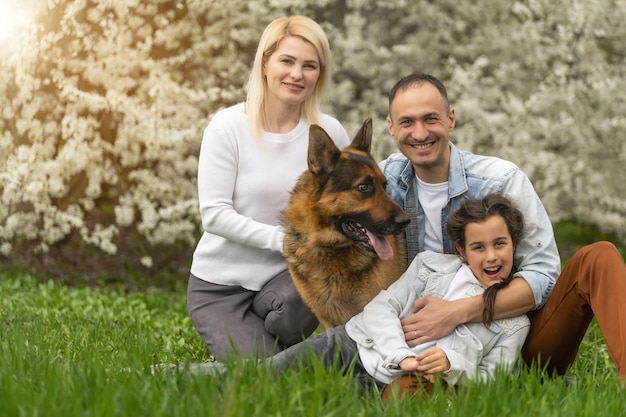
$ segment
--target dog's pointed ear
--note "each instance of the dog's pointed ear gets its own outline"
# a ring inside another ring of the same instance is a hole
[[[368,117],[363,124],[361,128],[353,140],[350,146],[357,149],[365,152],[369,154],[371,152],[372,130],[372,121],[371,117]]]
[[[318,175],[331,172],[336,162],[340,155],[340,151],[330,137],[323,128],[314,124],[310,126],[308,152],[308,165],[309,169],[314,175]]]

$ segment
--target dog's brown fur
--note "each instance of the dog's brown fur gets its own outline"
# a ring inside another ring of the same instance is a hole
[[[385,190],[386,179],[370,154],[373,122],[368,118],[349,146],[340,151],[325,131],[315,124],[310,127],[308,155],[308,170],[302,174],[293,190],[289,205],[283,213],[282,223],[285,230],[284,251],[294,283],[305,303],[309,306],[325,329],[342,324],[361,311],[373,297],[396,280],[406,269],[406,252],[402,230],[410,220],[400,206],[389,197]]]

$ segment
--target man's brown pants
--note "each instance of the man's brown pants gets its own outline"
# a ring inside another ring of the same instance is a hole
[[[626,268],[624,260],[614,245],[608,242],[598,242],[584,247],[575,253],[565,266],[548,300],[542,309],[529,314],[531,321],[531,329],[522,351],[523,358],[528,365],[535,364],[551,373],[564,374],[575,358],[590,321],[595,317],[604,336],[610,357],[616,365],[620,378],[626,383]]]

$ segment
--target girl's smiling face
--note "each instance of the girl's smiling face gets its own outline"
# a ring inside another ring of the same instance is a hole
[[[494,215],[482,222],[468,223],[465,228],[465,248],[459,248],[459,253],[464,257],[473,273],[480,283],[485,287],[491,286],[510,276],[513,266],[513,257],[515,246],[503,217],[499,215]]]

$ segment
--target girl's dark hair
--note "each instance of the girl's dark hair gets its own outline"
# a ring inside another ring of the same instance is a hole
[[[467,224],[483,222],[496,215],[503,217],[515,248],[521,239],[524,232],[524,220],[522,214],[509,199],[501,195],[491,194],[481,199],[474,199],[465,201],[458,210],[450,214],[446,227],[448,235],[456,252],[460,255],[460,249],[465,248],[466,241],[465,232]],[[509,276],[501,282],[487,288],[483,294],[484,303],[483,318],[483,323],[489,327],[494,318],[495,297],[498,290],[508,285],[513,277],[513,270]]]

